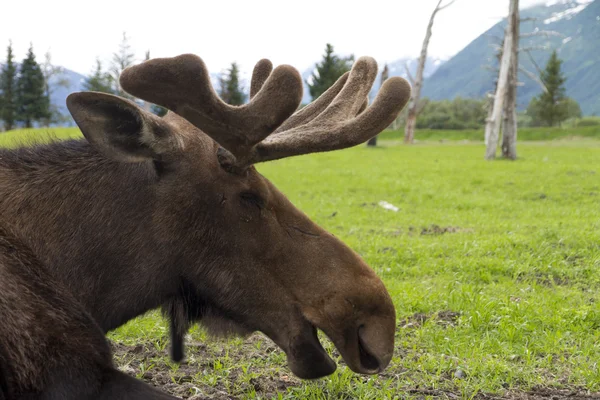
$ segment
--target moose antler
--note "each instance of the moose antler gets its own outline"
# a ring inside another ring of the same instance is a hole
[[[201,59],[193,55],[184,55],[172,58],[154,59],[126,69],[121,76],[121,86],[128,92],[144,100],[164,106],[185,118],[212,138],[235,157],[235,165],[242,167],[261,162],[310,153],[335,150],[354,146],[365,142],[389,126],[408,102],[412,89],[405,79],[398,77],[387,78],[372,105],[368,107],[368,94],[377,75],[377,64],[372,57],[360,57],[349,71],[315,101],[293,114],[299,104],[302,94],[302,85],[299,73],[291,66],[283,65],[273,69],[270,61],[265,59],[258,61],[253,72],[249,104],[237,107],[228,105],[220,100],[210,85],[207,69]]]
[[[175,112],[199,128],[236,157],[243,158],[253,147],[271,133],[297,109],[302,97],[302,83],[300,75],[293,67],[284,65],[278,67],[270,74],[260,73],[267,76],[260,90],[249,103],[241,106],[232,106],[222,101],[215,92],[211,84],[208,71],[203,61],[197,55],[185,54],[172,58],[156,58],[128,68],[123,71],[120,78],[120,84],[125,91],[144,100],[163,106]]]

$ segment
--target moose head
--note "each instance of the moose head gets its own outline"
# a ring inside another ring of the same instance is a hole
[[[91,92],[72,93],[67,100],[68,108],[87,140],[105,157],[129,165],[145,165],[152,182],[149,199],[152,223],[161,227],[153,238],[177,266],[177,273],[165,272],[165,279],[173,282],[174,289],[164,289],[163,299],[183,302],[181,320],[199,319],[211,332],[243,334],[261,330],[286,353],[291,371],[302,379],[318,378],[332,373],[337,368],[319,342],[317,329],[322,330],[332,341],[350,368],[357,373],[372,374],[382,371],[389,363],[393,352],[396,315],[392,301],[382,282],[360,256],[341,241],[314,223],[291,203],[278,189],[255,169],[257,163],[293,156],[342,149],[363,143],[383,130],[394,120],[410,98],[410,84],[398,76],[386,80],[373,103],[368,105],[368,94],[377,74],[377,63],[370,57],[360,57],[348,72],[314,102],[298,110],[302,95],[302,80],[297,70],[285,64],[274,68],[266,58],[257,63],[252,76],[250,102],[241,106],[231,106],[219,99],[211,85],[207,68],[198,56],[186,54],[177,57],[152,59],[126,69],[119,78],[122,88],[133,96],[166,107],[169,111],[163,119],[143,110],[133,102],[113,95]]]

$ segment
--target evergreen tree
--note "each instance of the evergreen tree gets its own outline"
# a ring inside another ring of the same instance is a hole
[[[49,111],[49,116],[41,121],[44,126],[48,126],[52,123],[58,123],[63,122],[67,119],[60,111],[57,105],[51,103],[51,96],[55,88],[62,87],[67,89],[70,87],[70,83],[65,74],[65,68],[63,67],[57,66],[52,63],[50,50],[45,53],[45,58],[44,62],[41,66],[42,73],[44,77],[45,93],[50,102]]]
[[[224,102],[233,105],[240,105],[244,104],[246,100],[246,96],[242,90],[239,80],[239,69],[237,63],[233,62],[227,72],[221,75],[219,82],[220,86],[219,95]]]
[[[50,118],[50,103],[46,91],[44,76],[39,64],[36,61],[32,46],[30,46],[26,57],[21,64],[20,73],[17,82],[17,120],[23,122],[26,128],[32,127],[33,122],[41,120],[46,118]]]
[[[4,129],[9,130],[13,129],[17,118],[17,69],[14,63],[14,58],[12,50],[12,42],[9,42],[7,49],[7,56],[6,63],[3,67],[0,76],[0,118],[4,123]]]
[[[114,94],[112,76],[108,73],[102,70],[102,65],[100,60],[96,58],[96,67],[93,73],[87,77],[83,85],[83,90],[88,91],[102,92],[107,93]]]
[[[576,113],[577,107],[572,106],[574,101],[566,97],[564,84],[566,80],[561,71],[562,60],[559,59],[555,50],[548,61],[544,71],[542,71],[540,78],[547,90],[543,92],[538,96],[533,98],[527,108],[527,113],[532,119],[532,125],[538,125],[555,126],[569,118],[571,113]]]
[[[113,89],[116,94],[129,99],[133,99],[133,97],[121,89],[119,82],[120,76],[124,69],[133,64],[135,56],[130,47],[126,32],[123,32],[122,40],[119,46],[119,50],[117,53],[113,53],[113,57],[110,72],[112,77]]]
[[[309,88],[309,92],[313,100],[317,98],[336,82],[344,73],[350,70],[355,57],[351,54],[349,57],[341,58],[334,54],[334,49],[332,45],[328,43],[326,47],[322,62],[316,65],[316,71],[311,74],[312,82],[306,82]]]

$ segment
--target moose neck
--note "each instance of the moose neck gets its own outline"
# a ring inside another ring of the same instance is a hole
[[[54,276],[65,283],[106,332],[115,328],[128,320],[158,306],[176,291],[177,272],[169,269],[175,268],[165,261],[168,254],[152,221],[156,198],[151,185],[158,178],[151,163],[128,164],[115,162],[101,156],[83,139],[29,148],[0,151],[0,178],[2,190],[0,197],[0,221],[15,227]],[[173,277],[171,282],[164,277]]]

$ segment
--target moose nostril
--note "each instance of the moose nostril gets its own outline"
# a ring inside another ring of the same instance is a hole
[[[361,326],[358,331],[358,342],[360,361],[361,365],[366,371],[371,372],[378,372],[380,369],[380,363],[378,359],[370,352],[362,337],[361,332],[363,330],[363,326]]]

